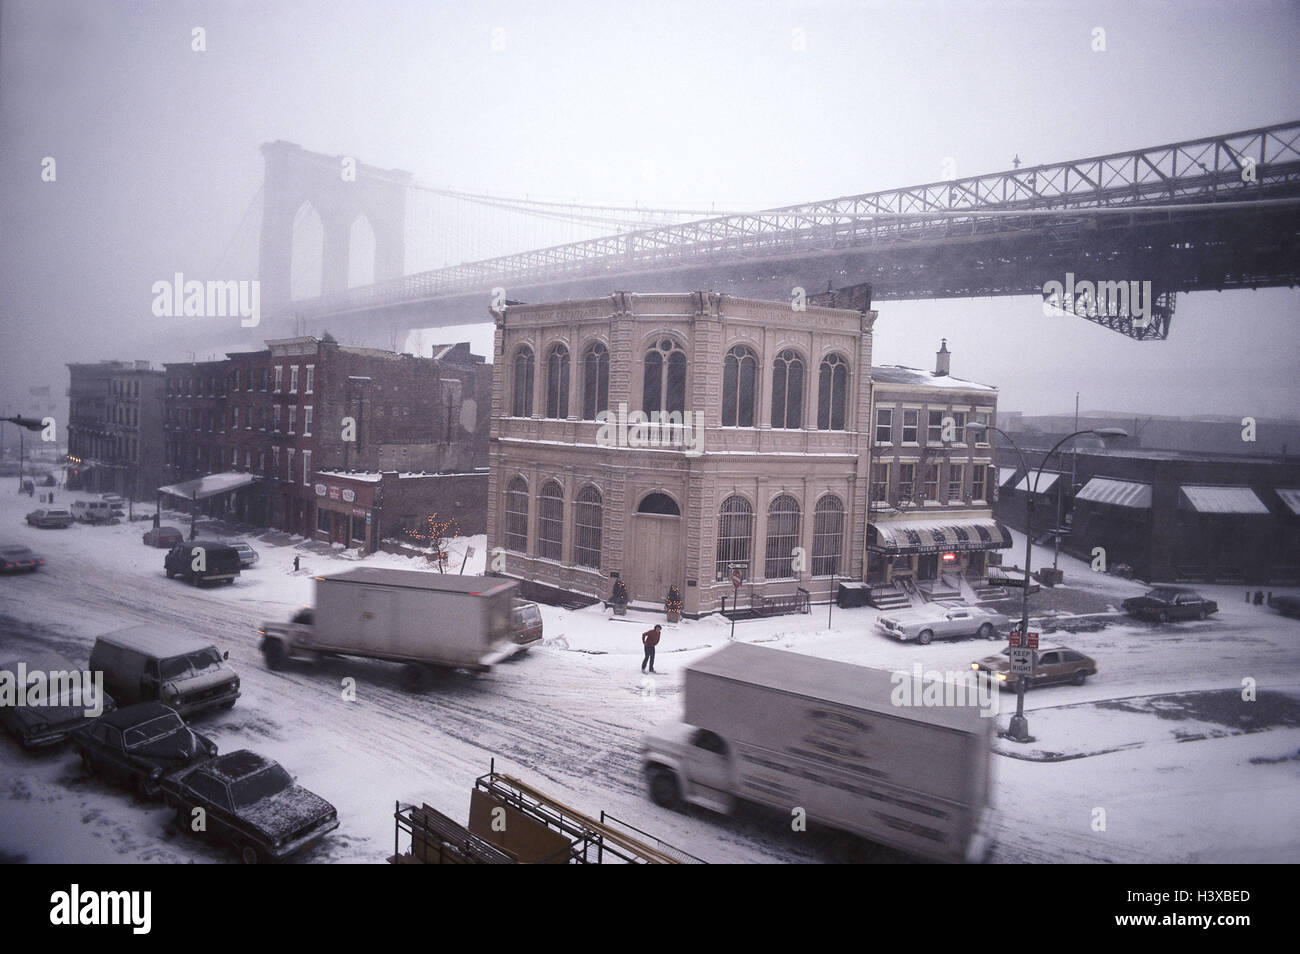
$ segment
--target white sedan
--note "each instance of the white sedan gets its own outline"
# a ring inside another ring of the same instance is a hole
[[[932,639],[976,636],[991,639],[1010,629],[1010,620],[1005,615],[984,607],[948,602],[937,602],[880,616],[875,626],[884,634],[901,641],[916,641],[923,645],[930,643]]]

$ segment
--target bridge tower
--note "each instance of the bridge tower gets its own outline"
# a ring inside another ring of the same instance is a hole
[[[378,282],[404,275],[406,194],[414,176],[401,170],[384,170],[362,164],[347,156],[330,156],[305,150],[295,143],[279,140],[262,145],[265,164],[259,267],[262,307],[271,312],[290,302],[290,282],[295,216],[304,202],[309,202],[320,216],[323,233],[321,294],[326,295],[347,290],[352,225],[359,215],[366,216],[375,238],[374,281]]]

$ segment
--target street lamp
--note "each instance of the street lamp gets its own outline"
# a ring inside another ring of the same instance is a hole
[[[33,418],[27,418],[19,416],[0,418],[0,420],[16,424],[20,429],[20,454],[18,484],[18,492],[21,493],[23,489],[23,471],[24,449],[23,430],[38,432],[44,430],[44,424],[42,420]]]
[[[1065,436],[1054,445],[1042,459],[1031,486],[1029,479],[1029,469],[1022,452],[1014,440],[1004,431],[994,426],[980,423],[967,424],[968,430],[997,432],[1005,438],[1016,452],[1025,474],[1026,496],[1026,547],[1024,576],[1022,590],[1022,613],[1020,631],[1022,639],[1027,639],[1028,629],[1028,603],[1033,537],[1032,522],[1034,502],[1043,468],[1054,453],[1069,440],[1080,435],[1088,434],[1102,438],[1127,437],[1129,433],[1119,428],[1102,428],[1079,430]],[[1007,736],[1015,742],[1030,742],[1027,722],[1024,711],[1025,676],[1017,679],[1017,707],[1015,716],[1011,719]]]

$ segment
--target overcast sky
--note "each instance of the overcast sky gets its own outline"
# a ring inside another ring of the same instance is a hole
[[[1300,3],[1107,3],[619,2],[87,2],[0,0],[0,410],[22,412],[30,385],[67,388],[66,362],[110,358],[186,359],[183,349],[158,343],[169,320],[151,315],[151,284],[178,271],[206,278],[219,266],[255,278],[256,247],[245,217],[262,181],[261,143],[279,139],[413,173],[421,183],[508,195],[750,209],[935,181],[950,156],[958,176],[1063,160],[1300,119]],[[875,361],[929,367],[941,336],[949,339],[954,374],[1000,386],[1003,409],[1054,413],[1082,406],[1158,414],[1294,415],[1300,350],[1300,290],[1181,295],[1169,342],[1137,343],[1074,318],[1046,319],[1034,298],[880,303]],[[500,237],[473,234],[477,218],[427,222],[432,239],[412,238],[413,253],[452,247],[471,257]],[[41,181],[44,158],[56,159],[56,181]],[[1097,26],[1105,30],[1105,52],[1092,50]],[[191,49],[201,26],[207,50]],[[239,340],[258,348],[256,328]]]

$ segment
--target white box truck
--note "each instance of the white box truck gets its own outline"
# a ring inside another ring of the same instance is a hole
[[[984,860],[991,845],[991,746],[996,719],[981,716],[973,691],[968,705],[896,706],[891,700],[897,679],[889,672],[748,644],[734,643],[686,667],[684,720],[659,727],[644,738],[641,754],[652,800],[669,808],[682,801],[729,814],[737,798],[770,806],[792,819],[799,808],[808,819],[926,859],[955,862]]]
[[[381,659],[405,663],[408,685],[415,690],[429,687],[434,669],[488,670],[492,664],[518,651],[513,639],[512,604],[519,583],[494,577],[449,575],[417,571],[361,567],[338,575],[315,578],[315,605],[300,612],[288,623],[265,623],[260,630],[262,652],[269,668],[280,669],[291,659],[313,659],[323,654]]]

